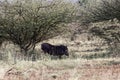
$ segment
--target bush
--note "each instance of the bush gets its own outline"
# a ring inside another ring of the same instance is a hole
[[[64,26],[62,27],[61,28],[60,24],[65,23],[67,23],[71,21],[72,16],[73,12],[73,8],[72,4],[66,3],[62,1],[52,1],[48,3],[47,1],[29,0],[20,0],[11,2],[11,3],[6,0],[5,0],[0,7],[1,8],[0,22],[0,30],[1,30],[0,34],[6,38],[6,39],[11,41],[16,44],[20,46],[21,50],[27,53],[28,50],[33,49],[34,49],[35,45],[35,44],[39,42],[53,37],[58,35],[63,32]]]
[[[105,22],[93,23],[92,27],[89,29],[91,31],[89,32],[96,36],[98,36],[106,41],[108,45],[110,53],[113,53],[110,55],[116,57],[120,56],[119,51],[120,53],[120,23],[119,22],[115,20],[114,22],[106,21]]]
[[[90,7],[92,6],[88,6],[88,8],[83,8],[85,9],[84,14],[84,15],[81,21],[84,23],[88,23],[92,22],[103,21],[112,19],[117,18],[119,21],[120,19],[120,7],[119,9],[120,5],[120,0],[101,0],[103,1],[99,1],[96,5],[96,2],[93,3],[95,6]]]

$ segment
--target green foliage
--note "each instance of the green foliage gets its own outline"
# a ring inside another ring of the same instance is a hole
[[[35,44],[41,41],[51,38],[60,34],[63,30],[64,26],[63,27],[59,26],[59,25],[63,23],[67,23],[71,21],[72,16],[73,12],[73,8],[72,4],[69,4],[62,1],[53,1],[48,3],[47,1],[27,0],[18,0],[16,1],[12,1],[14,2],[10,3],[6,1],[2,2],[1,10],[0,17],[0,30],[3,32],[0,32],[0,34],[5,36],[7,40],[10,40],[16,44],[20,46],[20,48],[24,50],[24,51],[28,51],[30,49],[35,47]]]
[[[90,32],[93,33],[93,34],[105,39],[106,41],[110,42],[114,40],[114,41],[119,42],[120,42],[119,37],[120,39],[120,24],[118,23],[114,23],[110,24],[108,21],[108,23],[106,22],[102,22],[99,24],[100,23],[96,24],[93,23],[93,25],[90,29]],[[101,23],[102,23],[102,24],[101,25]]]
[[[94,6],[95,7],[90,7],[86,9],[86,12],[84,12],[84,18],[82,20],[83,23],[88,23],[92,22],[103,21],[112,19],[117,18],[119,21],[120,19],[120,7],[119,9],[120,5],[120,0],[103,0],[99,2],[100,3]],[[92,4],[97,4],[95,2]]]
[[[80,6],[86,5],[88,2],[88,0],[80,0],[77,2],[81,5]]]
[[[90,29],[89,28],[91,34],[92,33],[94,35],[99,36],[99,37],[104,39],[107,43],[108,44],[110,53],[113,53],[112,56],[116,57],[120,56],[119,54],[120,50],[120,25],[118,21],[116,20],[113,22],[109,22],[111,21],[106,22],[108,21],[98,23],[94,23]]]
[[[110,55],[112,55],[112,56],[116,57],[120,56],[119,54],[120,50],[120,24],[119,22],[120,18],[120,0],[102,0],[97,3],[95,2],[92,3],[96,5],[92,6],[90,5],[88,6],[86,7],[88,8],[84,8],[83,12],[82,10],[82,16],[80,16],[80,19],[81,23],[85,24],[92,23],[93,23],[92,27],[89,27],[90,33],[91,33],[96,36],[98,36],[106,41],[107,41],[107,43],[109,47],[110,53],[114,53]],[[95,23],[95,22],[99,22],[100,23]],[[102,22],[103,21],[105,22]]]

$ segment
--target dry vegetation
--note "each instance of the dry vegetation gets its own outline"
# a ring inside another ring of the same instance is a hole
[[[4,80],[119,80],[120,76],[120,65],[113,65],[112,63],[118,62],[119,64],[120,60],[118,59],[114,59],[110,58],[112,59],[96,59],[90,60],[82,59],[70,60],[72,59],[60,60],[51,60],[45,61],[43,60],[34,62],[28,61],[21,61],[18,63],[14,65],[6,65],[4,62],[3,65],[1,67],[0,78]]]
[[[0,67],[0,79],[5,80],[119,80],[120,76],[120,68],[119,62],[120,64],[120,59],[118,58],[108,58],[86,59],[82,58],[83,55],[100,54],[104,52],[106,53],[106,51],[107,45],[99,45],[104,41],[98,38],[93,38],[92,40],[88,41],[87,39],[87,35],[85,32],[84,34],[77,36],[75,40],[73,41],[70,40],[70,36],[69,38],[67,37],[66,39],[63,35],[64,38],[60,38],[59,36],[49,40],[47,42],[54,44],[63,44],[67,45],[69,50],[70,56],[69,58],[65,58],[60,60],[53,58],[51,61],[51,57],[48,55],[43,55],[43,54],[40,49],[40,45],[39,43],[36,47],[36,52],[38,52],[39,58],[37,61],[31,61],[31,58],[27,59],[29,60],[24,59],[21,55],[19,55],[15,57],[10,54],[20,54],[19,49],[18,47],[9,42],[2,44],[1,51],[3,51],[3,54],[8,54],[9,51],[9,55],[4,57],[6,57],[6,59],[5,60],[0,62],[1,66]],[[103,50],[99,51],[95,51],[96,48],[100,48],[99,47],[103,48]],[[7,50],[8,50],[8,52],[4,52]],[[21,56],[21,60],[20,58]]]
[[[1,47],[1,58],[0,65],[1,63],[0,70],[0,79],[3,80],[119,80],[120,76],[120,59],[116,57],[111,57],[111,58],[107,56],[108,48],[108,46],[104,40],[98,37],[90,37],[90,40],[88,40],[89,35],[87,34],[89,33],[83,33],[81,34],[77,33],[74,38],[75,39],[71,41],[71,38],[72,34],[69,34],[61,36],[54,37],[53,39],[50,39],[43,42],[48,42],[52,44],[63,44],[68,46],[70,56],[68,57],[70,58],[64,57],[60,60],[54,57],[52,57],[48,55],[44,55],[41,50],[40,47],[40,43],[36,45],[35,50],[36,55],[37,59],[36,61],[32,61],[32,57],[25,57],[23,54],[22,56],[19,47],[10,42],[4,42]],[[103,53],[105,54],[107,55],[103,55]]]
[[[114,20],[110,20],[112,21],[108,21],[96,23],[90,23],[88,27],[88,25],[81,26],[77,23],[73,22],[66,26],[65,24],[60,25],[59,27],[64,26],[65,28],[66,29],[59,34],[62,34],[55,37],[50,34],[45,36],[47,37],[49,36],[50,38],[46,38],[49,40],[43,40],[39,41],[40,43],[34,45],[34,50],[32,51],[27,50],[29,54],[24,55],[22,52],[19,44],[16,45],[15,43],[5,39],[5,40],[1,38],[2,42],[0,46],[0,80],[120,80],[120,57],[119,53],[120,49],[119,50],[119,45],[120,44],[116,44],[118,46],[114,46],[114,44],[112,44],[112,47],[108,45],[107,39],[111,39],[112,43],[117,43],[116,42],[117,39],[117,42],[120,43],[120,38],[119,34],[120,34],[119,28],[120,30],[119,20],[114,22]],[[41,49],[40,45],[44,42],[46,42],[56,45],[63,44],[67,46],[69,51],[70,56],[69,57],[63,56],[61,60],[54,56],[46,55],[41,51]],[[96,21],[96,19],[103,19],[103,16],[100,16],[101,14],[98,15],[98,17],[94,18],[95,15],[96,17],[96,14],[91,16],[89,11],[87,11],[87,8],[91,9],[91,7],[95,7],[93,5],[94,0],[89,4],[89,2],[84,2],[88,0],[80,0],[83,2],[80,7],[78,8],[82,9],[79,11],[81,12],[77,17],[84,20],[85,18],[86,22],[92,21],[90,20]],[[97,29],[99,28],[98,32],[99,31],[105,34],[98,35],[94,35],[93,37],[92,31],[90,34],[90,28],[93,28],[93,30],[96,34]],[[116,31],[116,27],[115,30],[107,29],[112,25],[116,25],[117,29],[117,33]],[[47,24],[50,28],[51,26],[48,18],[44,20],[48,20],[49,24]],[[41,26],[45,28],[46,24],[46,22],[44,22],[44,27],[41,23]],[[63,20],[64,15],[61,19],[59,20]],[[102,7],[98,9],[105,9]],[[18,32],[19,28],[15,30]],[[99,2],[101,0],[95,0]],[[99,6],[97,3],[96,1],[96,5]],[[46,17],[47,18],[49,16],[45,15]],[[55,16],[54,18],[56,20],[57,20]],[[3,21],[3,25],[7,26],[5,25]],[[51,38],[49,35],[53,36]],[[56,29],[55,27],[55,31],[57,32]],[[116,0],[114,1],[118,1],[120,0]],[[50,20],[54,20],[52,19],[50,18]],[[0,37],[2,37],[1,35],[0,33]],[[42,37],[40,36],[38,35],[38,37]],[[110,7],[114,8],[113,6]],[[94,12],[98,12],[99,14],[99,11]],[[37,24],[36,27],[38,27]],[[10,27],[13,28],[13,26]],[[20,37],[19,34],[18,37]],[[110,0],[113,1],[115,0]],[[9,29],[9,24],[8,27]],[[28,33],[29,34],[32,32]],[[111,35],[114,34],[116,35]],[[17,36],[12,36],[15,37]],[[109,52],[111,51],[112,53]],[[28,55],[31,54],[33,55]]]

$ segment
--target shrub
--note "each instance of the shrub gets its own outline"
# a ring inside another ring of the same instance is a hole
[[[119,21],[120,19],[120,7],[119,9],[120,5],[120,0],[103,0],[99,1],[100,2],[96,5],[91,7],[90,5],[88,8],[85,8],[84,15],[84,16],[81,21],[84,23],[88,23],[92,22],[103,21],[112,19],[117,18]],[[92,4],[97,4],[95,2]]]
[[[120,56],[119,54],[120,50],[120,23],[119,22],[115,20],[114,22],[109,22],[111,21],[106,22],[108,21],[97,23],[93,23],[92,27],[89,29],[91,31],[89,32],[96,36],[98,36],[106,41],[108,45],[110,53],[112,53],[112,57],[113,55],[115,57]]]
[[[48,3],[47,1],[39,0],[41,1],[35,0],[19,0],[11,2],[11,3],[6,0],[5,0],[0,7],[1,8],[0,19],[0,30],[2,31],[0,34],[4,33],[4,34],[7,39],[20,46],[21,50],[27,53],[28,50],[33,49],[34,49],[35,45],[35,44],[39,42],[53,37],[58,35],[63,32],[64,25],[62,28],[60,25],[60,24],[65,23],[67,23],[71,21],[72,16],[73,12],[73,8],[72,4],[69,4],[62,1],[52,1]]]

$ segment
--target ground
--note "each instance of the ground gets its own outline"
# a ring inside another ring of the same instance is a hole
[[[48,60],[42,61],[44,60],[34,62],[28,61],[22,61],[17,63],[17,64],[10,65],[1,62],[3,65],[0,66],[0,80],[119,80],[120,78],[120,67],[119,63],[120,59],[118,58],[112,59],[114,58],[110,58],[106,59],[95,59],[91,60],[81,59],[68,60],[70,59],[58,60]]]

